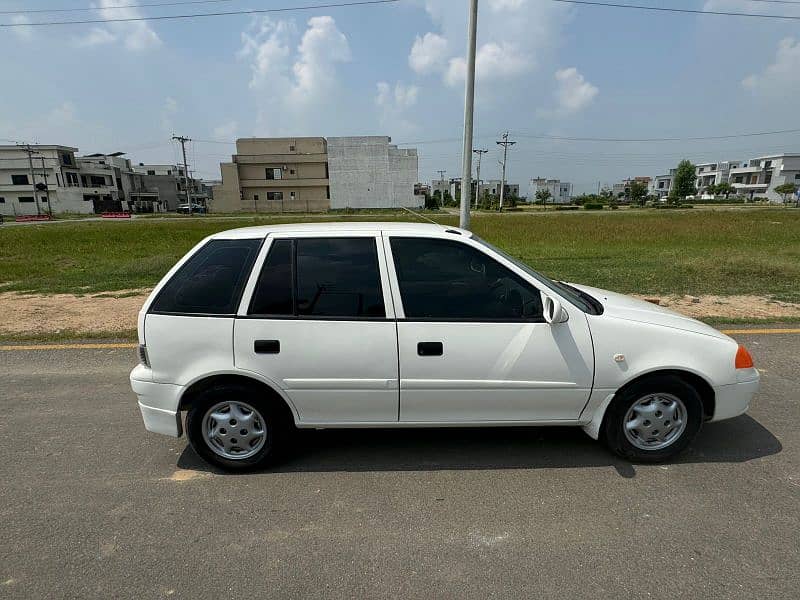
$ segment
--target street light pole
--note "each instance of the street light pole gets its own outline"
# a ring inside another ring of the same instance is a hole
[[[460,228],[469,229],[470,225],[472,152],[473,146],[474,89],[475,81],[476,40],[477,24],[478,0],[469,0],[469,8],[467,56],[465,92],[464,131],[463,137],[461,198],[460,211]]]

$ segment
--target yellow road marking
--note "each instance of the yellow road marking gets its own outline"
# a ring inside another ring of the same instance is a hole
[[[800,334],[800,329],[792,329],[788,328],[784,329],[757,329],[741,329],[721,330],[721,332],[728,335],[735,334],[756,334],[760,335],[783,334]]]
[[[136,348],[138,344],[126,343],[87,343],[85,344],[55,344],[21,345],[0,345],[0,351],[23,351],[46,350],[66,350],[89,349],[129,349]]]
[[[133,349],[137,347],[137,344],[131,343],[86,343],[82,344],[26,344],[0,345],[0,351],[28,351],[51,350],[71,350],[94,349]],[[763,328],[761,329],[753,328],[751,329],[733,329],[721,330],[722,333],[729,335],[740,334],[763,335],[790,334],[800,334],[800,328],[769,329]]]

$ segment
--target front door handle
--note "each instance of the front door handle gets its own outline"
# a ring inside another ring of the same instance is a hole
[[[280,340],[255,340],[254,345],[254,349],[255,353],[262,354],[276,354],[280,352]]]
[[[443,355],[443,342],[419,342],[417,346],[418,354],[420,356],[439,356]]]

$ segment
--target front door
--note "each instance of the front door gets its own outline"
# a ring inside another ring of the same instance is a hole
[[[542,292],[521,273],[489,255],[473,240],[436,238],[387,235],[384,245],[395,267],[391,276],[398,315],[398,344],[400,364],[400,421],[432,423],[441,422],[536,422],[577,420],[592,390],[593,354],[586,316],[578,308],[563,302],[570,316],[569,322],[549,325],[542,318]]]
[[[386,263],[375,235],[354,234],[320,237],[272,237],[257,281],[248,285],[252,291],[251,300],[240,308],[234,332],[235,364],[239,368],[256,372],[285,391],[304,425],[383,423],[396,423],[398,418],[398,366],[395,322],[388,288]]]

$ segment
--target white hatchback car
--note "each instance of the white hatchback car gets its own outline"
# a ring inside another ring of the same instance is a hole
[[[246,469],[267,463],[278,454],[292,428],[419,427],[538,425],[576,425],[626,459],[660,462],[685,448],[704,423],[745,413],[760,381],[748,351],[712,327],[648,303],[599,289],[553,281],[465,230],[445,226],[405,223],[322,223],[243,228],[215,234],[198,243],[157,285],[139,313],[140,363],[129,375],[147,430],[173,436],[183,435],[181,412],[187,411],[186,427],[190,443],[205,460],[226,469]]]

